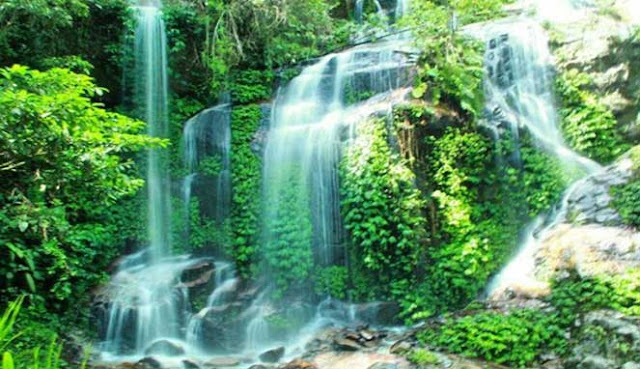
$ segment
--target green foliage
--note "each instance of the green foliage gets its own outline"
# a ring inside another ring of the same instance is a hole
[[[640,227],[640,181],[635,180],[627,184],[615,187],[613,187],[611,191],[613,196],[612,206],[618,211],[624,223],[636,227]]]
[[[558,76],[555,83],[555,89],[560,99],[562,107],[560,111],[562,131],[569,145],[580,153],[600,162],[607,163],[612,161],[629,148],[623,141],[617,126],[617,122],[611,110],[602,103],[595,93],[589,90],[593,84],[588,75],[575,70],[571,70]]]
[[[557,160],[548,154],[525,144],[521,149],[521,156],[523,168],[524,194],[529,210],[529,215],[533,217],[541,213],[550,209],[561,200],[562,194],[568,183],[565,173]]]
[[[254,255],[257,250],[260,203],[261,175],[261,162],[251,148],[251,144],[259,127],[262,113],[258,104],[233,107],[231,120],[232,134],[231,144],[232,148],[231,157],[232,179],[232,211],[231,218],[232,240],[231,246],[227,253],[235,258],[238,271],[247,278],[251,273],[251,267]]]
[[[205,175],[214,177],[219,175],[222,170],[223,165],[222,164],[222,160],[220,156],[209,156],[202,158],[199,164],[197,172]]]
[[[347,267],[337,266],[331,266],[329,267],[319,267],[315,270],[314,277],[314,288],[317,295],[326,295],[339,300],[345,300],[347,297],[347,289],[349,281],[349,275]]]
[[[413,2],[411,14],[403,20],[403,24],[412,27],[416,43],[422,52],[419,63],[419,71],[413,93],[415,98],[428,97],[436,104],[444,103],[474,117],[478,115],[482,108],[483,54],[482,44],[468,36],[460,34],[450,28],[451,15],[454,10],[462,24],[475,21],[484,16],[498,16],[494,8],[499,7],[502,1],[490,0],[482,2],[462,0],[453,2],[447,6],[428,0]]]
[[[22,296],[10,303],[4,312],[0,322],[0,353],[2,353],[1,363],[3,369],[11,369],[24,367],[25,363],[29,362],[29,368],[38,369],[58,369],[62,367],[63,363],[61,359],[62,350],[63,346],[58,341],[57,335],[50,333],[43,346],[31,346],[27,348],[21,347],[15,343],[17,338],[27,336],[31,333],[25,330],[14,334],[13,332],[18,325],[17,319],[22,307],[24,300],[24,296]],[[83,369],[86,367],[86,361],[79,367]],[[42,352],[40,348],[47,347],[46,351]],[[44,332],[50,332],[45,327]]]
[[[233,81],[230,87],[232,100],[236,104],[245,104],[253,102],[267,100],[271,97],[273,89],[273,81],[274,77],[272,72],[268,71],[248,70],[244,70],[238,72],[233,75]]]
[[[458,318],[450,318],[441,326],[434,329],[428,329],[419,334],[419,339],[423,343],[445,348],[449,351],[471,357],[477,357],[501,364],[526,367],[534,363],[538,357],[544,350],[564,344],[563,332],[553,322],[553,317],[536,310],[514,310],[507,313],[483,312]]]
[[[391,151],[387,138],[384,121],[379,119],[359,124],[356,139],[347,149],[341,164],[341,203],[345,226],[349,233],[355,258],[360,259],[365,269],[358,272],[370,274],[375,280],[376,285],[383,289],[390,288],[393,284],[411,280],[422,253],[425,236],[423,226],[425,220],[421,212],[423,204],[420,193],[415,187],[413,174],[399,157]],[[409,283],[403,283],[407,288]]]
[[[66,67],[78,72],[87,74],[91,71],[99,84],[116,93],[98,97],[112,106],[119,101],[122,82],[122,61],[124,57],[124,44],[122,38],[126,22],[130,19],[129,2],[125,0],[94,0],[90,1],[78,0],[4,0],[0,12],[0,68],[17,63],[36,68]]]
[[[410,362],[416,365],[420,368],[424,366],[434,365],[438,363],[439,361],[436,355],[428,350],[422,349],[417,349],[410,352],[407,358]]]
[[[94,85],[90,78],[61,69],[39,72],[15,65],[14,67],[0,70],[0,172],[8,185],[0,189],[0,243],[6,246],[1,252],[0,273],[3,277],[0,287],[5,293],[5,298],[23,293],[29,293],[47,301],[51,310],[62,309],[72,296],[83,296],[90,287],[102,280],[107,265],[119,252],[124,240],[115,227],[117,223],[110,211],[118,201],[133,195],[144,183],[136,178],[132,155],[139,150],[165,143],[139,134],[145,124],[117,114],[107,112],[89,99],[104,91]]]
[[[570,277],[555,281],[549,300],[558,312],[559,316],[558,321],[566,326],[573,322],[577,316],[597,309],[613,309],[628,315],[640,316],[640,270],[630,269],[620,274],[614,275],[599,275],[581,278],[574,273]]]

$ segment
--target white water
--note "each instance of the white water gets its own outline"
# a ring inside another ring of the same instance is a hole
[[[231,104],[223,103],[212,108],[204,110],[186,122],[184,126],[182,142],[183,158],[188,174],[183,180],[182,186],[183,200],[187,218],[189,214],[189,207],[193,190],[194,181],[201,178],[202,173],[198,173],[199,166],[203,159],[212,157],[219,162],[219,172],[207,182],[207,196],[205,205],[209,205],[207,209],[200,209],[207,211],[209,216],[220,226],[228,218],[231,198],[231,129],[230,124]]]
[[[264,216],[267,222],[265,233],[266,242],[276,242],[281,235],[276,233],[275,226],[284,221],[281,217],[309,217],[313,226],[312,244],[318,265],[332,265],[344,259],[342,244],[342,229],[339,211],[338,176],[337,170],[343,137],[349,96],[357,98],[358,94],[367,91],[379,94],[398,88],[408,83],[407,69],[410,65],[398,51],[407,48],[408,43],[396,41],[366,45],[326,56],[317,63],[307,68],[279,94],[274,104],[272,122],[264,158],[264,194],[267,205]],[[287,212],[292,201],[300,210],[300,214],[293,216]],[[301,189],[294,193],[281,191],[288,188],[293,181]]]
[[[567,173],[582,173],[583,176],[595,173],[602,168],[599,164],[572,151],[565,143],[559,126],[552,85],[553,75],[553,62],[549,49],[548,40],[541,26],[532,20],[508,20],[483,26],[470,32],[482,35],[487,42],[487,49],[485,59],[486,75],[485,90],[487,111],[501,111],[503,118],[497,123],[510,125],[508,128],[518,140],[517,130],[524,128],[530,133],[535,143],[558,159]],[[527,228],[526,235],[516,255],[502,271],[492,279],[487,289],[489,295],[498,293],[509,287],[526,288],[535,288],[537,284],[533,275],[535,267],[535,254],[547,230],[563,220],[566,214],[567,200],[573,191],[581,182],[577,182],[567,192],[559,209],[552,217],[548,226],[544,226],[544,217],[538,218]]]
[[[135,7],[138,23],[135,34],[136,82],[138,103],[143,110],[143,116],[148,126],[148,132],[150,136],[164,138],[168,137],[168,95],[166,35],[161,13],[158,7],[152,5]],[[152,258],[157,261],[168,254],[170,249],[170,180],[167,167],[168,163],[166,149],[153,149],[148,151],[147,176],[149,222],[148,229]]]
[[[148,152],[147,172],[149,248],[125,259],[108,287],[109,302],[105,343],[105,351],[113,355],[135,352],[140,353],[157,339],[177,337],[179,324],[178,306],[184,298],[174,287],[181,271],[190,263],[185,259],[169,259],[171,230],[170,223],[170,181],[167,167],[168,163],[166,149],[153,149]],[[158,6],[145,3],[134,8],[138,22],[135,34],[136,92],[138,105],[148,126],[148,134],[155,137],[168,138],[168,120],[167,116],[168,94],[167,71],[166,36],[161,12]]]

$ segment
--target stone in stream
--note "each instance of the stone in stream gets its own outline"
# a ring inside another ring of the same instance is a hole
[[[255,364],[251,366],[247,369],[271,369],[270,367],[260,364]]]
[[[145,357],[137,362],[134,367],[137,369],[161,369],[162,367],[161,363],[159,361],[152,357]]]
[[[144,352],[145,355],[159,354],[169,356],[180,356],[185,354],[184,348],[178,344],[167,340],[159,340],[152,343]]]
[[[390,349],[390,353],[393,354],[398,355],[402,355],[407,353],[412,349],[412,345],[409,342],[402,340],[393,344]]]
[[[351,339],[347,338],[339,338],[335,340],[334,341],[334,345],[337,350],[342,351],[356,351],[361,349],[361,346],[355,341]]]
[[[259,359],[263,362],[270,363],[275,363],[279,361],[283,357],[285,352],[285,348],[282,346],[276,348],[268,350],[259,355]]]
[[[200,369],[200,367],[198,364],[191,360],[183,360],[182,363],[184,368],[187,369]]]
[[[318,369],[318,367],[312,363],[301,359],[296,359],[288,363],[283,366],[279,367],[279,369]]]
[[[378,363],[376,363],[370,366],[368,369],[398,369],[398,365],[394,363],[380,362]]]
[[[206,362],[204,366],[208,368],[234,367],[240,365],[240,361],[238,359],[231,357],[217,357],[211,359]]]

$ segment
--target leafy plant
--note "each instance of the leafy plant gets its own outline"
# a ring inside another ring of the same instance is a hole
[[[421,342],[445,348],[451,352],[473,357],[477,357],[501,364],[525,367],[534,363],[544,351],[564,344],[563,332],[553,323],[553,317],[536,310],[513,310],[506,313],[482,312],[457,318],[450,318],[440,327],[433,329],[427,329],[418,335]]]
[[[605,163],[610,162],[630,147],[622,139],[617,127],[617,122],[613,114],[599,99],[596,94],[589,89],[592,82],[587,74],[581,73],[575,70],[569,70],[556,78],[555,89],[560,99],[562,107],[560,111],[562,129],[569,145],[579,152],[597,161]]]
[[[360,124],[357,129],[357,139],[348,146],[341,164],[341,205],[346,229],[349,233],[356,257],[361,259],[366,272],[374,276],[381,289],[389,286],[393,281],[410,280],[418,264],[425,235],[422,226],[425,222],[422,212],[423,203],[419,192],[414,186],[414,175],[404,164],[397,154],[392,153],[387,141],[387,134],[383,120],[372,120]]]
[[[635,180],[627,184],[615,187],[613,187],[611,191],[613,196],[612,206],[617,210],[625,223],[635,227],[640,227],[640,181]]]

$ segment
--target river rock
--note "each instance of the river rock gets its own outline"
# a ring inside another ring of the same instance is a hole
[[[239,366],[241,362],[237,359],[232,357],[216,357],[209,360],[205,363],[205,367],[210,368],[211,368],[234,367]]]
[[[147,355],[157,354],[169,356],[180,356],[185,354],[184,348],[177,343],[167,340],[158,340],[150,345],[144,352],[146,356]]]
[[[403,355],[407,353],[412,350],[412,345],[408,342],[404,340],[402,340],[393,344],[390,349],[390,353],[397,355]]]
[[[195,362],[191,360],[183,360],[182,363],[184,368],[187,369],[200,369],[200,366]]]
[[[398,365],[394,363],[380,362],[381,363],[376,363],[370,366],[368,369],[398,369]]]
[[[271,368],[265,365],[259,364],[255,364],[251,366],[247,369],[271,369]]]
[[[145,357],[137,362],[135,366],[136,369],[161,369],[162,367],[161,363],[156,359],[152,357]]]
[[[285,352],[285,347],[281,346],[270,350],[268,350],[259,355],[259,359],[263,362],[270,363],[275,363],[279,361],[283,357]]]
[[[296,359],[288,363],[283,366],[279,367],[279,369],[318,369],[318,367],[314,364],[308,361],[307,361],[300,359]]]
[[[343,351],[356,351],[361,349],[362,348],[360,344],[358,342],[348,338],[339,338],[335,340],[334,341],[334,345],[336,349],[336,350]]]

